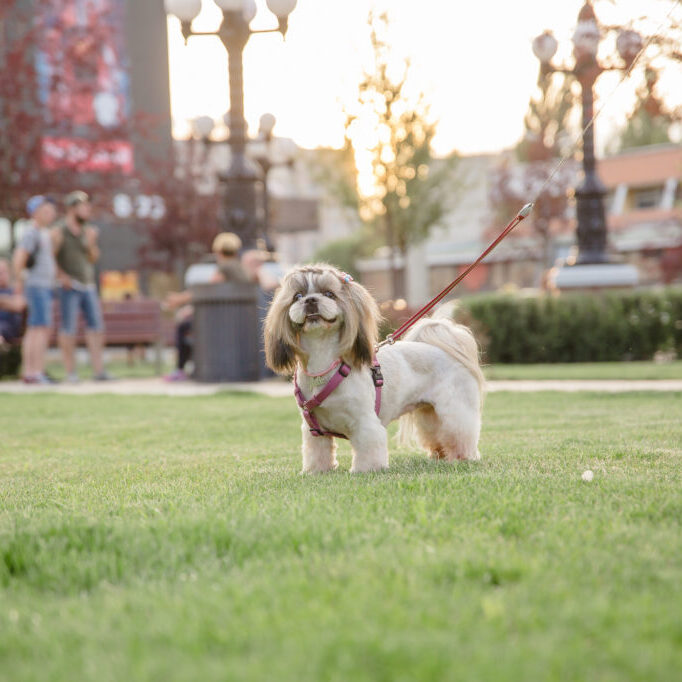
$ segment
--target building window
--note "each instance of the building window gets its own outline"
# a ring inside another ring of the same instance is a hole
[[[652,188],[648,188],[636,190],[633,193],[633,203],[636,210],[656,208],[660,206],[662,195],[662,187],[654,187]]]

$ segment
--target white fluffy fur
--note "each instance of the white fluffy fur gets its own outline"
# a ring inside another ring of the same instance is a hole
[[[478,450],[484,382],[479,364],[477,344],[470,330],[447,319],[424,319],[417,323],[401,342],[381,348],[378,353],[384,379],[380,415],[374,414],[375,392],[364,345],[375,343],[378,318],[375,302],[358,283],[344,281],[343,274],[329,265],[303,267],[290,274],[275,298],[266,322],[266,351],[269,363],[275,370],[284,373],[295,365],[297,379],[306,399],[317,393],[336,370],[332,370],[320,379],[311,378],[302,371],[301,364],[311,373],[321,372],[341,356],[354,367],[352,372],[314,413],[324,429],[345,434],[349,437],[353,452],[351,472],[370,472],[388,468],[389,460],[386,426],[401,417],[400,433],[403,439],[415,438],[434,458],[450,461],[481,458]],[[333,437],[314,437],[303,420],[303,472],[325,472],[337,467],[336,449]],[[317,298],[320,315],[309,321],[303,311],[307,298]],[[347,331],[350,327],[357,336],[354,345],[349,346]],[[295,360],[287,361],[289,350]]]

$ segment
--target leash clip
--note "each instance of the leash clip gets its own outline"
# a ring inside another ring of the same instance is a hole
[[[516,216],[522,219],[527,217],[531,212],[535,204],[531,202],[526,204],[520,210]]]
[[[376,345],[375,350],[378,350],[385,345],[394,345],[396,341],[393,335],[394,334],[388,334],[385,339]]]

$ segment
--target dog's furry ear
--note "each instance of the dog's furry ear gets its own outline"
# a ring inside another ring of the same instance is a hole
[[[350,351],[350,354],[353,364],[361,366],[367,364],[371,364],[374,352],[374,344],[370,343],[367,337],[366,331],[364,326],[360,324],[355,341]]]
[[[351,280],[346,285],[348,289],[348,295],[347,299],[350,310],[346,311],[345,329],[341,341],[342,348],[353,366],[359,367],[364,365],[371,364],[378,338],[378,327],[381,316],[375,300],[363,286]]]
[[[268,366],[275,372],[282,374],[290,374],[294,371],[295,363],[295,355],[291,346],[287,344],[281,338],[276,340],[271,344],[266,341],[266,361]]]
[[[281,288],[275,296],[266,316],[264,332],[266,363],[274,372],[285,375],[292,374],[296,366],[296,356],[299,349],[288,315],[289,301]]]

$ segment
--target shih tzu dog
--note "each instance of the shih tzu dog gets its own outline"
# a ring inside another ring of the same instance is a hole
[[[368,472],[386,469],[389,462],[386,425],[401,417],[400,432],[404,439],[415,438],[435,458],[449,461],[480,459],[478,449],[484,381],[479,362],[477,343],[469,329],[448,319],[423,319],[410,330],[403,340],[384,346],[375,354],[380,316],[378,306],[366,289],[344,273],[327,264],[299,267],[286,276],[268,312],[264,329],[267,365],[280,374],[294,374],[297,398],[303,414],[303,472],[325,472],[337,467],[335,437],[349,438],[353,451],[351,472]]]

